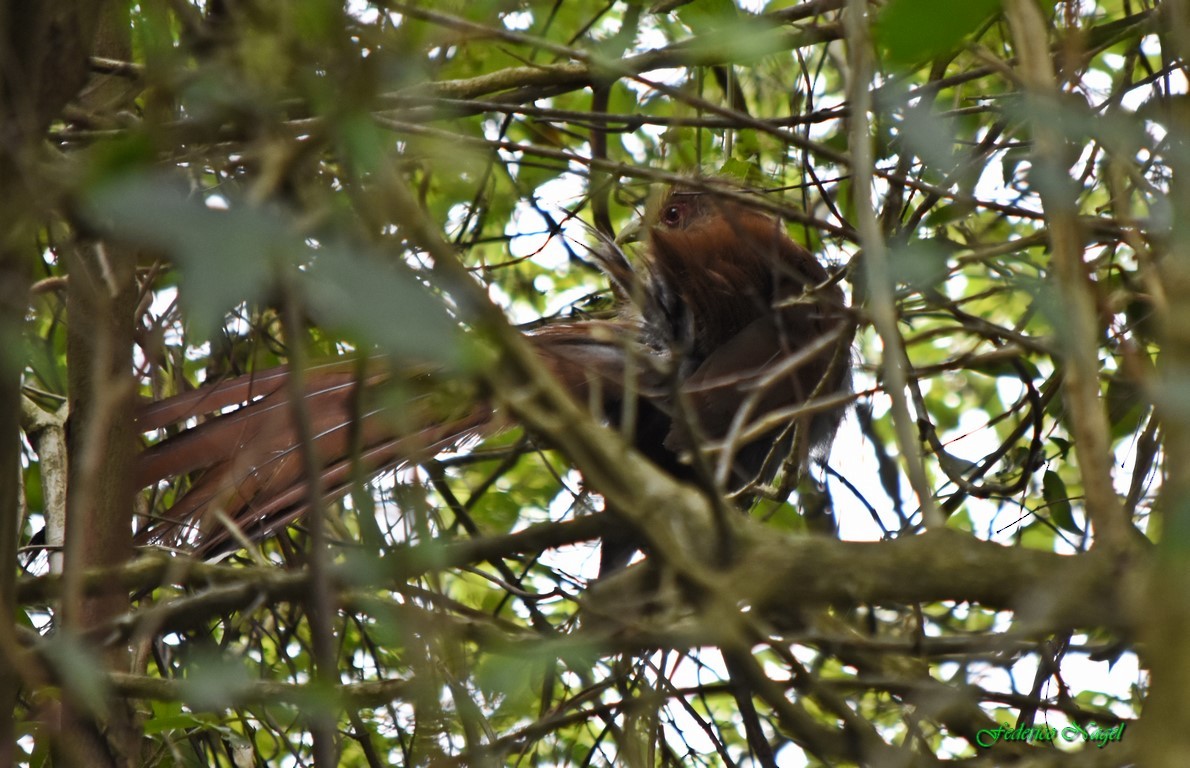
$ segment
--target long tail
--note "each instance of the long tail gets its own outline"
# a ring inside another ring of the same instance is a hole
[[[281,367],[203,386],[142,408],[137,424],[147,433],[175,427],[182,430],[152,445],[142,455],[139,467],[140,486],[153,486],[173,477],[190,476],[192,483],[165,512],[147,521],[138,534],[139,542],[182,546],[200,556],[209,557],[237,548],[244,540],[259,541],[300,517],[309,507],[306,467],[291,404],[290,368]],[[451,398],[452,383],[437,380],[427,371],[396,373],[381,359],[342,359],[306,369],[303,399],[312,425],[312,447],[321,469],[321,487],[327,500],[344,494],[354,480],[438,455],[472,438],[493,434],[505,424],[489,403],[471,390]],[[615,421],[623,392],[625,338],[632,338],[622,325],[610,320],[551,325],[526,337],[544,363],[578,402],[599,411],[595,417]]]
[[[205,558],[239,547],[238,541],[263,539],[305,513],[309,503],[305,465],[290,398],[287,366],[215,383],[144,407],[137,422],[145,433],[203,418],[200,423],[154,444],[143,453],[139,466],[139,483],[146,487],[177,476],[192,475],[193,483],[162,516],[149,520],[137,535],[140,542],[183,546]],[[356,477],[368,477],[410,461],[433,456],[473,436],[481,435],[495,428],[491,408],[483,401],[466,402],[447,419],[433,413],[425,395],[384,401],[379,390],[394,377],[379,361],[346,359],[312,367],[305,374],[305,403],[313,431],[312,448],[322,469],[321,486],[327,500],[343,494]]]

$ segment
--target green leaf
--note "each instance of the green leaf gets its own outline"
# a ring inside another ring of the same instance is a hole
[[[197,709],[210,710],[220,710],[232,705],[237,697],[246,693],[251,689],[253,677],[241,659],[210,647],[197,649],[192,656],[187,678],[179,683],[186,702]]]
[[[958,157],[955,151],[956,135],[952,122],[931,111],[932,100],[922,100],[918,105],[905,107],[898,135],[911,152],[921,158],[930,169],[943,174],[949,174],[957,167]]]
[[[150,701],[149,705],[153,715],[145,721],[143,728],[146,735],[152,735],[174,730],[181,730],[197,727],[206,727],[210,725],[203,717],[183,710],[181,702],[171,701]]]
[[[1072,446],[1071,442],[1063,438],[1052,436],[1048,440],[1059,449],[1061,458],[1066,460]]]
[[[950,51],[959,46],[965,37],[974,31],[1001,6],[998,0],[891,0],[878,16],[874,28],[876,39],[894,63],[908,64],[930,59]]]
[[[730,24],[739,17],[739,12],[732,0],[698,0],[694,2],[680,4],[668,3],[654,3],[654,9],[671,7],[678,18],[696,34],[707,34],[722,29],[725,24]]]
[[[216,208],[162,175],[137,174],[94,187],[84,202],[85,215],[116,238],[163,250],[175,259],[184,279],[180,283],[180,300],[199,336],[210,339],[229,311],[243,303],[261,301],[275,283],[279,271],[310,265],[298,273],[298,284],[315,315],[330,324],[359,335],[397,357],[432,361],[452,366],[462,365],[463,355],[455,325],[442,305],[404,264],[383,262],[343,243],[310,244],[280,209],[229,203],[225,210]]]
[[[530,703],[535,695],[535,687],[539,684],[545,659],[537,659],[530,657],[500,656],[493,654],[482,657],[475,670],[475,681],[479,688],[490,696],[499,695],[513,701],[518,709]]]
[[[931,289],[945,281],[948,273],[948,259],[954,249],[948,243],[929,240],[913,240],[907,243],[893,244],[890,248],[889,256],[893,273],[897,281],[916,291]]]
[[[1109,379],[1105,398],[1112,437],[1117,439],[1132,434],[1140,427],[1148,410],[1148,401],[1138,385],[1124,376],[1116,375]]]
[[[292,259],[303,247],[301,241],[283,225],[275,213],[239,207],[219,211],[175,181],[159,174],[134,174],[94,186],[84,199],[84,213],[95,225],[109,232],[116,239],[165,251],[176,259],[184,277],[179,298],[198,334],[209,339],[229,311],[242,302],[259,300],[271,283],[273,268],[271,261]]]
[[[314,313],[329,324],[358,334],[398,357],[433,361],[456,367],[464,364],[464,351],[457,328],[440,301],[421,284],[411,270],[399,263],[384,263],[342,245],[332,245],[318,249],[316,260],[308,271],[302,273],[302,283]]]
[[[106,710],[109,690],[103,663],[92,648],[81,642],[73,632],[60,631],[46,640],[43,647],[45,656],[55,668],[57,678],[65,682],[71,700],[83,706],[91,715],[101,717]]]
[[[1053,522],[1060,528],[1072,533],[1081,535],[1083,532],[1074,519],[1067,489],[1065,484],[1056,471],[1048,470],[1043,474],[1043,494],[1049,515]]]
[[[92,183],[99,183],[115,174],[124,174],[133,169],[150,167],[155,158],[155,148],[150,138],[146,133],[137,131],[129,133],[118,138],[96,144],[88,153],[87,182]]]

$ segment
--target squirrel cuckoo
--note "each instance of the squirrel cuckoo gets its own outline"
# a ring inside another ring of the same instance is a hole
[[[690,459],[701,449],[719,490],[745,495],[754,484],[771,480],[787,457],[800,469],[832,436],[843,411],[837,400],[806,408],[807,401],[842,394],[850,387],[849,350],[854,330],[840,289],[814,256],[791,240],[778,220],[714,191],[675,186],[653,208],[646,226],[646,248],[634,267],[617,248],[596,253],[619,305],[614,319],[558,322],[526,334],[539,357],[581,406],[591,405],[597,417],[623,428],[636,448],[666,471],[683,480],[709,480]],[[146,433],[205,414],[220,414],[147,448],[140,462],[140,482],[147,486],[166,478],[193,473],[193,483],[162,519],[151,520],[140,532],[139,540],[183,543],[205,557],[235,549],[244,538],[259,540],[297,518],[309,502],[283,367],[208,385],[144,407],[138,421]],[[418,397],[400,403],[400,421],[393,419],[393,403],[373,405],[359,395],[401,375],[406,382],[427,374],[397,374],[375,361],[341,360],[306,370],[306,398],[326,495],[341,495],[355,478],[431,457],[465,438],[487,434],[502,426],[493,406],[482,397],[449,418],[436,414]],[[604,536],[600,569],[605,573],[624,565],[638,547],[635,536],[612,525]]]

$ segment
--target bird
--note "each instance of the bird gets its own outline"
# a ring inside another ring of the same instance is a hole
[[[524,333],[537,357],[577,402],[607,424],[619,428],[638,451],[668,474],[732,497],[743,507],[786,466],[798,474],[825,451],[842,417],[851,381],[851,347],[856,327],[838,279],[814,255],[791,239],[780,220],[750,203],[742,188],[714,180],[673,185],[650,204],[640,229],[641,252],[633,259],[620,247],[627,238],[594,246],[590,251],[609,282],[616,309],[607,317],[555,321]],[[309,507],[307,480],[291,406],[290,368],[284,366],[207,384],[141,407],[137,423],[146,434],[170,433],[141,453],[137,473],[141,488],[186,475],[192,482],[165,513],[145,522],[138,533],[139,542],[185,544],[196,556],[213,557],[265,538],[297,520]],[[432,394],[442,383],[437,372],[424,366],[399,371],[380,358],[358,356],[311,365],[302,375],[323,491],[329,499],[345,493],[359,476],[413,464],[508,426],[493,398],[474,391],[466,403],[445,414]],[[642,546],[632,530],[613,524],[603,533],[600,572],[622,569]],[[368,395],[395,381],[413,391],[398,404]]]

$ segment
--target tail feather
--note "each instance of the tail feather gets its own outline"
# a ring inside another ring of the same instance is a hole
[[[194,482],[163,516],[149,521],[138,534],[138,541],[188,545],[201,555],[216,555],[235,540],[225,526],[229,519],[250,539],[261,539],[305,513],[309,502],[305,463],[286,384],[290,369],[279,368],[213,385],[146,406],[137,423],[147,432],[216,412],[214,417],[149,447],[141,457],[138,475],[142,487],[191,473]],[[460,416],[437,420],[426,403],[412,397],[400,407],[365,407],[365,396],[393,376],[378,365],[345,359],[307,369],[304,399],[313,434],[311,447],[322,470],[321,485],[328,500],[344,493],[356,476],[368,477],[407,462],[432,456],[473,435],[481,434],[493,423],[491,409],[483,402],[474,403]],[[238,404],[235,411],[216,413]],[[217,509],[222,515],[207,514]]]
[[[137,422],[143,431],[147,432],[172,426],[202,415],[217,413],[221,410],[266,396],[285,386],[290,370],[288,366],[279,366],[270,369],[240,376],[224,381],[207,383],[200,387],[171,397],[142,406],[137,416]],[[342,360],[311,368],[311,373],[316,373],[325,368],[341,369],[345,364]]]
[[[225,525],[206,519],[202,513],[214,503],[219,503],[246,539],[260,541],[301,518],[310,508],[309,488],[299,447],[292,446],[277,460],[253,469],[245,478],[206,482],[207,475],[170,511],[174,519],[205,520],[194,550],[196,555],[206,557],[221,553],[230,545],[234,547],[234,538]],[[368,477],[443,452],[473,437],[479,437],[494,429],[490,411],[483,407],[463,419],[429,427],[415,434],[367,444],[355,455],[344,449],[341,442],[315,438],[314,447],[320,457],[337,457],[324,465],[320,476],[323,501],[331,501],[346,493],[357,477]],[[334,431],[342,434],[349,425],[343,425]]]

